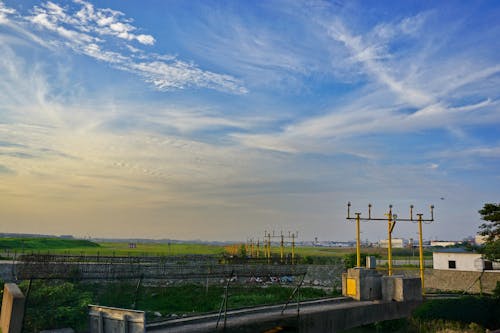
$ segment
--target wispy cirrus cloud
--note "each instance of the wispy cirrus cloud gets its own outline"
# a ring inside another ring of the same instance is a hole
[[[494,82],[499,83],[499,65],[479,52],[471,52],[468,47],[448,54],[445,59],[433,56],[449,48],[446,43],[428,49],[432,39],[425,33],[430,25],[436,25],[436,14],[432,12],[422,12],[390,22],[381,22],[363,33],[353,33],[347,26],[343,17],[335,16],[326,18],[322,15],[315,20],[329,37],[337,53],[347,52],[347,61],[336,64],[332,62],[332,66],[352,66],[354,75],[364,75],[368,80],[363,85],[352,90],[344,102],[325,109],[323,113],[304,119],[290,121],[276,131],[266,133],[234,134],[235,139],[248,146],[293,153],[308,152],[349,152],[357,156],[372,156],[361,151],[356,141],[366,135],[384,135],[388,133],[408,133],[438,129],[448,129],[453,132],[461,126],[488,124],[500,121],[498,110],[500,95],[494,89]],[[453,30],[453,35],[447,36],[448,42],[457,44],[458,34]],[[446,27],[440,27],[439,34],[446,35]],[[401,51],[401,44],[410,45]]]
[[[133,20],[126,17],[124,13],[107,8],[98,8],[85,0],[75,0],[63,6],[51,1],[44,2],[37,6],[33,7],[29,13],[23,13],[7,7],[2,3],[0,9],[0,24],[7,24],[7,15],[17,30],[24,29],[24,34],[34,39],[38,37],[30,30],[33,26],[47,33],[46,37],[49,41],[42,44],[60,47],[67,47],[76,53],[85,55],[106,63],[115,68],[139,75],[156,88],[161,91],[191,87],[198,87],[218,90],[232,93],[243,94],[247,92],[241,81],[230,75],[217,73],[201,69],[193,63],[181,60],[174,56],[161,55],[141,48],[154,45],[156,41],[152,35],[138,32],[139,28],[133,25]]]

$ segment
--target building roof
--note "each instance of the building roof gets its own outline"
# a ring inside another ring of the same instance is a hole
[[[455,253],[472,254],[480,254],[477,252],[473,251],[469,251],[464,248],[444,248],[442,249],[436,249],[432,252],[437,253]]]

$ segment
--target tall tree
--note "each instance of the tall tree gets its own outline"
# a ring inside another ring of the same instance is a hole
[[[481,235],[486,236],[486,242],[483,248],[483,252],[486,258],[492,260],[496,261],[500,261],[500,204],[486,203],[482,209],[479,212],[484,223],[479,226],[480,232]]]

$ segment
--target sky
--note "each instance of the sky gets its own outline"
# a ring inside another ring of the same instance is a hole
[[[425,218],[430,218],[429,206],[433,204],[435,221],[424,225],[424,239],[459,240],[476,233],[481,220],[478,211],[486,202],[500,202],[500,3],[495,1],[304,1],[290,0],[248,1],[172,0],[34,1],[0,0],[0,232],[70,234],[80,237],[103,237],[173,239],[240,240],[263,238],[264,231],[298,232],[298,240],[354,240],[355,224],[346,220],[347,202],[352,202],[351,213],[359,212],[366,217],[369,203],[373,205],[372,216],[383,217],[391,204],[398,217],[408,218],[410,205]],[[386,239],[387,225],[382,220],[361,223],[361,239]],[[392,237],[418,238],[415,222],[397,222]]]

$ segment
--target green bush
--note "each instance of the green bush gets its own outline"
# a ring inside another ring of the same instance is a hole
[[[357,254],[355,253],[350,253],[343,256],[343,260],[345,269],[356,267],[357,261]],[[361,265],[362,267],[366,266],[366,257],[371,255],[364,253],[360,253]],[[381,257],[377,254],[373,254],[370,256]]]
[[[332,256],[315,256],[307,255],[309,256],[300,257],[296,260],[299,264],[318,265],[335,265],[339,264],[342,260],[341,258]]]
[[[32,285],[27,301],[27,308],[24,320],[24,332],[38,332],[41,330],[71,327],[78,331],[82,331],[86,327],[88,320],[88,314],[87,305],[91,303],[92,297],[91,293],[80,290],[72,283],[56,281],[46,282],[35,281]],[[26,281],[19,285],[25,295],[28,289],[28,282]]]
[[[500,297],[500,281],[497,281],[495,289],[493,291],[493,295],[496,297]]]
[[[490,329],[496,329],[500,327],[500,298],[465,296],[460,298],[431,300],[427,301],[415,310],[413,314],[413,318],[420,323],[438,320],[459,322],[467,324],[474,323]]]

